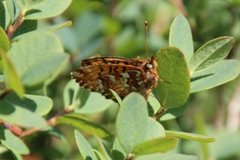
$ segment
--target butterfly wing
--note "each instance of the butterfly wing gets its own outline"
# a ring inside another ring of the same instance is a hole
[[[113,98],[110,89],[114,90],[121,98],[123,98],[130,93],[135,91],[136,92],[141,92],[139,93],[145,92],[145,86],[144,79],[146,79],[146,76],[141,68],[130,65],[114,64],[106,64],[102,63],[104,64],[93,65],[89,65],[84,67],[82,67],[76,70],[71,73],[72,76],[76,81],[81,86],[92,91],[100,92],[102,94],[107,98]]]
[[[82,59],[81,66],[85,67],[86,66],[92,65],[105,64],[114,64],[129,65],[139,67],[141,67],[144,63],[146,61],[139,58],[134,58],[130,59],[118,57],[93,57],[95,58],[91,58],[83,60]]]

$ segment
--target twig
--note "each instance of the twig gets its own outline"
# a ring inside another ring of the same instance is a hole
[[[24,14],[25,13],[21,12],[20,13],[13,24],[9,26],[7,30],[7,34],[9,39],[12,38],[12,37],[16,31],[21,25],[24,21]]]
[[[162,107],[160,107],[160,109],[158,111],[153,117],[155,120],[159,120],[161,116],[165,113],[166,109],[165,109]]]
[[[22,133],[22,129],[19,127],[15,125],[12,125],[6,122],[3,122],[4,127],[7,128],[13,133],[18,136]]]
[[[54,126],[56,123],[57,118],[59,118],[61,116],[72,112],[72,109],[67,109],[63,110],[62,112],[60,112],[49,119],[48,120],[47,122],[49,126]],[[41,130],[40,128],[31,128],[29,129],[24,131],[18,136],[23,137],[24,137],[32,134]]]

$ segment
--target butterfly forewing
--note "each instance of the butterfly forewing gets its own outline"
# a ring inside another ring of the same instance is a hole
[[[111,57],[99,57],[87,59],[82,61],[80,68],[76,70],[71,73],[72,76],[76,81],[81,86],[92,91],[100,92],[102,94],[107,98],[114,99],[110,90],[111,89],[115,91],[122,98],[123,98],[132,92],[138,92],[144,96],[147,97],[151,90],[156,86],[158,79],[156,68],[152,61],[148,60],[143,60],[138,58],[136,59],[131,59]]]
[[[131,59],[130,59],[118,57],[93,57],[95,58],[91,58],[83,60],[82,59],[81,65],[82,67],[91,65],[106,64],[118,64],[127,65],[138,66],[142,66],[144,62],[145,61],[139,58]]]

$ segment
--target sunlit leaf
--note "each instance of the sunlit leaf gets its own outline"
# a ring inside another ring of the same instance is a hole
[[[13,65],[8,56],[1,48],[0,50],[0,55],[2,60],[3,70],[5,77],[6,83],[8,87],[9,88],[13,90],[21,97],[23,97],[24,91],[24,89],[20,80],[19,76],[16,71],[15,68],[17,67]]]
[[[97,159],[92,148],[88,142],[79,131],[75,130],[74,133],[77,145],[80,152],[82,156],[85,160],[97,160]]]
[[[166,135],[168,136],[172,136],[177,138],[181,138],[195,141],[203,142],[206,143],[213,142],[216,140],[212,137],[209,137],[197,134],[184,132],[176,131],[166,131]]]
[[[232,37],[219,37],[208,42],[198,49],[191,59],[189,63],[189,66],[192,72],[195,70],[200,70],[206,68],[211,65],[225,58],[228,54],[233,46],[234,40]]]
[[[218,86],[234,79],[240,74],[240,62],[236,60],[224,60],[222,61],[217,63],[205,69],[194,72],[194,73],[191,78],[191,93],[197,92],[200,91],[205,90]]]
[[[12,46],[9,52],[9,56],[12,62],[16,68],[18,74],[20,75],[24,85],[31,87],[43,84],[43,83],[52,78],[55,78],[67,63],[68,55],[64,53],[63,47],[60,40],[54,33],[45,31],[36,31],[21,35],[15,38],[16,42],[12,44]]]
[[[65,115],[58,118],[57,121],[58,124],[67,124],[72,126],[77,129],[89,134],[95,135],[101,138],[110,138],[112,135],[105,129],[101,126],[89,120],[88,120],[82,116],[77,114],[67,114],[69,115]]]
[[[8,49],[10,45],[10,43],[8,39],[8,37],[3,29],[0,27],[0,49],[1,49],[6,52]]]
[[[132,153],[134,153],[137,157],[138,155],[151,154],[156,153],[169,151],[170,150],[176,147],[177,143],[177,139],[173,137],[162,137],[160,138],[155,138],[144,142],[139,144],[134,147]]]
[[[194,52],[192,36],[191,29],[189,24],[186,18],[182,15],[178,15],[174,20],[171,25],[169,36],[169,45],[173,47],[177,47],[183,53],[185,57],[187,62],[189,62],[189,61],[192,56]]]
[[[67,0],[55,1],[49,0],[45,0],[43,1],[29,1],[19,2],[23,10],[27,11],[26,14],[25,19],[39,19],[48,18],[56,16],[60,14],[65,10],[67,9],[70,4],[71,4],[72,0]]]
[[[11,132],[7,129],[2,129],[4,128],[0,127],[0,140],[2,145],[16,153],[21,154],[27,154],[29,153],[29,149],[28,148],[20,138],[16,136]]]
[[[145,99],[139,94],[135,93],[131,93],[124,99],[119,111],[116,122],[116,126],[117,136],[121,145],[122,145],[126,152],[131,152],[132,148],[137,144],[142,142],[144,139],[146,135],[147,124],[148,118],[147,105]]]
[[[177,48],[173,47],[167,47],[169,48],[164,48],[159,50],[156,54],[157,61],[158,65],[158,73],[160,77],[160,79],[158,83],[158,85],[154,91],[157,98],[163,107],[166,109],[179,107],[184,104],[187,100],[189,96],[190,82],[190,80],[188,68],[184,57],[182,53]]]

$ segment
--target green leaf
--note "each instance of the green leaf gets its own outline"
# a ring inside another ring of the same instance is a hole
[[[167,47],[169,48],[164,48],[159,50],[156,54],[157,61],[158,65],[158,73],[160,77],[160,79],[157,86],[155,90],[153,90],[157,93],[155,94],[157,98],[163,107],[166,109],[179,107],[184,104],[187,100],[189,96],[190,85],[190,81],[189,74],[187,66],[185,59],[183,55],[177,48],[173,47]]]
[[[104,141],[99,138],[95,138],[97,139],[97,148],[99,152],[100,152],[102,157],[100,157],[104,160],[112,160],[109,155],[109,151],[108,153],[109,149],[105,147],[104,142],[103,144]]]
[[[90,92],[90,93],[86,100],[80,104],[81,108],[79,108],[75,109],[76,114],[77,113],[90,114],[103,111],[110,107],[111,105],[112,107],[113,101],[109,99],[107,99],[99,93],[94,92]]]
[[[76,80],[70,80],[67,84],[64,89],[63,95],[64,105],[67,108],[71,108],[75,109],[76,107],[80,105],[80,101],[79,97],[81,97],[77,94],[79,94],[80,87],[79,86],[75,81]]]
[[[122,146],[119,141],[117,137],[114,141],[112,149],[112,156],[114,160],[125,160],[125,159],[127,155],[127,154]]]
[[[183,105],[183,106],[176,108],[169,109],[165,112],[163,116],[160,117],[160,121],[164,121],[174,119],[183,114],[185,111],[188,105]]]
[[[145,138],[144,136],[143,140],[149,140],[154,138],[165,137],[165,130],[161,124],[159,122],[152,118],[148,117],[148,121],[146,122],[148,122],[146,132]]]
[[[136,160],[199,160],[199,157],[195,156],[181,154],[171,153],[158,153],[156,154],[146,155],[137,157]]]
[[[119,140],[120,143],[123,147],[127,153],[130,153],[134,146],[137,144],[142,142],[146,135],[146,131],[148,122],[148,114],[146,100],[139,94],[135,93],[131,93],[125,98],[124,99],[119,111],[116,121],[116,128],[117,136]]]
[[[0,127],[0,138],[1,144],[5,146],[7,148],[16,153],[21,154],[27,154],[29,153],[29,149],[28,148],[20,138],[16,136],[11,132],[7,129],[2,129],[4,128]]]
[[[16,42],[12,44],[9,52],[9,56],[11,59],[17,70],[17,72],[21,77],[25,86],[35,86],[43,84],[46,80],[56,77],[56,74],[60,74],[59,73],[67,63],[68,57],[64,52],[61,42],[57,36],[51,32],[43,31],[36,31],[21,35],[15,38]]]
[[[69,27],[72,25],[72,21],[67,21],[65,22],[64,20],[64,22],[57,24],[49,26],[45,26],[42,28],[38,28],[38,30],[44,30],[42,31],[46,30],[51,31],[53,32],[58,31],[62,29],[66,29],[64,28]]]
[[[10,21],[11,23],[14,22],[16,14],[16,8],[15,3],[17,3],[13,0],[7,0],[6,3],[6,11],[8,12]]]
[[[194,72],[194,73],[191,80],[191,93],[197,92],[200,91],[205,90],[218,86],[234,79],[239,75],[240,71],[240,65],[239,61],[235,60],[224,60],[222,61],[217,63],[205,69]]]
[[[153,110],[153,114],[157,113],[161,106],[161,105],[157,99],[153,94],[151,94],[148,96],[148,100],[147,100],[149,104]]]
[[[177,144],[177,139],[173,137],[162,137],[160,138],[155,138],[144,142],[135,146],[133,149],[132,153],[136,155],[137,156],[141,155],[157,153],[162,152],[166,152],[170,150],[175,148]]]
[[[79,131],[75,130],[74,133],[77,145],[80,152],[84,160],[97,160],[97,157],[95,155],[93,150],[91,146],[88,142]]]
[[[53,17],[59,15],[67,9],[70,4],[71,4],[72,0],[65,0],[57,1],[49,0],[46,0],[42,1],[31,1],[19,2],[22,7],[23,10],[27,11],[25,17],[25,19],[40,19]]]
[[[24,21],[21,25],[16,31],[13,36],[14,37],[16,37],[28,32],[36,30],[38,26],[38,21],[36,20],[24,20]]]
[[[110,138],[112,135],[105,129],[99,125],[89,120],[88,120],[84,117],[80,115],[76,114],[70,114],[62,116],[57,119],[57,124],[67,124],[72,126],[77,129],[85,132],[86,133],[93,135],[95,135],[101,138]]]
[[[38,114],[36,110],[37,106],[35,105],[39,105],[39,102],[34,103],[33,99],[23,98],[25,99],[18,99],[20,98],[13,94],[10,94],[2,100],[0,102],[0,119],[20,126],[26,127],[43,128],[47,127],[47,124],[45,120]]]
[[[181,50],[185,57],[187,62],[189,62],[189,61],[192,56],[194,52],[192,36],[191,29],[187,20],[183,15],[178,15],[174,20],[171,25],[170,30],[169,41],[169,45],[175,47],[179,48]]]
[[[55,72],[59,72],[59,68],[60,69],[66,64],[68,59],[68,55],[64,54],[55,54],[53,55],[47,56],[38,61],[34,64],[26,71],[22,77],[23,84],[26,86],[30,87],[35,86],[41,83],[49,78],[55,74]]]
[[[192,133],[183,132],[177,131],[166,131],[166,135],[168,136],[172,136],[173,137],[186,139],[196,141],[205,143],[214,142],[215,140],[215,138],[211,137],[209,137],[205,136]]]
[[[106,160],[105,156],[99,151],[94,149],[94,152],[97,156],[99,160]]]
[[[3,71],[4,73],[7,86],[18,94],[18,96],[23,97],[24,91],[24,89],[22,85],[19,77],[15,69],[15,67],[17,67],[18,66],[14,66],[10,60],[10,59],[2,49],[0,49],[0,55],[2,59]]]
[[[85,89],[80,87],[78,83],[77,84],[74,80],[70,80],[66,86],[64,90],[64,96],[63,94],[64,99],[64,103],[67,108],[69,109],[73,108],[76,113],[90,114],[103,111],[112,105],[113,101],[109,99],[107,99],[99,93],[95,92],[90,92]]]
[[[21,99],[14,94],[10,94],[4,99],[11,103],[15,105],[23,107],[30,110],[35,113],[39,114],[40,115],[45,115],[52,109],[53,105],[53,103],[51,99],[45,96],[35,95],[25,94],[23,99]]]
[[[234,40],[232,37],[219,37],[208,42],[198,49],[191,59],[189,64],[191,71],[192,72],[196,70],[200,70],[206,68],[211,65],[225,58],[228,54],[233,46]]]
[[[0,27],[0,49],[4,50],[5,52],[9,49],[10,43],[8,39],[8,37],[3,29]]]
[[[5,29],[6,25],[6,21],[5,23],[6,19],[5,15],[6,13],[5,14],[6,11],[4,6],[4,2],[2,1],[0,1],[0,27],[4,29]]]
[[[43,116],[43,115],[47,115],[51,110],[53,107],[53,103],[52,99],[49,99],[51,98],[44,96],[36,95],[24,94],[25,98],[23,99],[21,103],[23,103],[27,108],[31,108],[32,107],[36,113]],[[31,103],[29,105],[28,102],[29,102]],[[34,102],[34,104],[33,104],[32,102]],[[29,101],[33,101],[31,102]],[[34,107],[32,106],[34,105]]]
[[[15,160],[23,160],[23,158],[21,154],[14,152],[11,153],[14,155]]]
[[[118,103],[118,104],[122,105],[122,99],[120,97],[114,90],[110,89],[110,90],[116,99]]]

